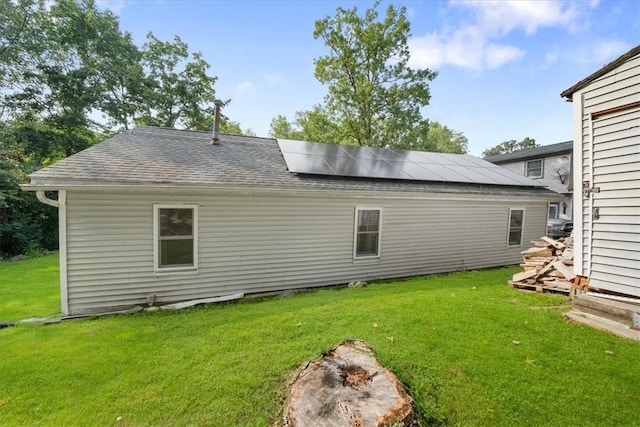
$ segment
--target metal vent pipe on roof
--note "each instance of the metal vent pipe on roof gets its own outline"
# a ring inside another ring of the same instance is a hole
[[[219,135],[220,117],[220,113],[223,103],[221,100],[215,100],[214,102],[215,108],[214,113],[213,134],[211,142],[212,145],[220,145]]]

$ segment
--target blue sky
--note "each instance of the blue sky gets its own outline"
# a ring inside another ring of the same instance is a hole
[[[430,84],[432,95],[430,105],[423,109],[423,115],[464,134],[468,138],[470,154],[479,155],[485,149],[506,140],[531,137],[543,145],[570,140],[572,136],[571,105],[559,97],[561,92],[640,43],[640,2],[630,0],[576,1],[405,1],[392,2],[406,7],[412,30],[410,45],[412,67],[436,70],[440,75]],[[292,119],[296,111],[309,109],[323,100],[326,90],[313,76],[314,60],[328,51],[321,41],[313,39],[314,21],[335,13],[336,7],[366,9],[373,4],[368,1],[143,1],[97,0],[98,7],[110,9],[119,16],[122,29],[131,33],[139,46],[144,43],[148,31],[164,41],[179,35],[192,51],[201,51],[211,66],[210,73],[219,77],[215,87],[218,98],[232,100],[223,113],[246,128],[251,128],[260,136],[268,136],[270,120],[280,113]]]

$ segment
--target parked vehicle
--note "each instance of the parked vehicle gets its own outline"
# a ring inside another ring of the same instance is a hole
[[[568,237],[571,233],[573,229],[573,221],[565,219],[549,219],[548,222],[547,232],[547,236],[553,238]]]

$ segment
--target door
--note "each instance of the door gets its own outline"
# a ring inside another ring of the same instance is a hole
[[[640,297],[640,107],[634,107],[592,117],[592,137],[590,154],[592,183],[583,196],[585,204],[590,209],[587,248],[589,264],[589,280],[592,287]]]

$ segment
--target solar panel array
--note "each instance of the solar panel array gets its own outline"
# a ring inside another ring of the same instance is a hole
[[[367,178],[380,178],[406,180],[501,185],[512,186],[545,187],[540,183],[478,158],[468,155],[449,154],[401,150],[384,148],[350,146],[278,139],[279,148],[283,155],[289,171],[294,173]]]

